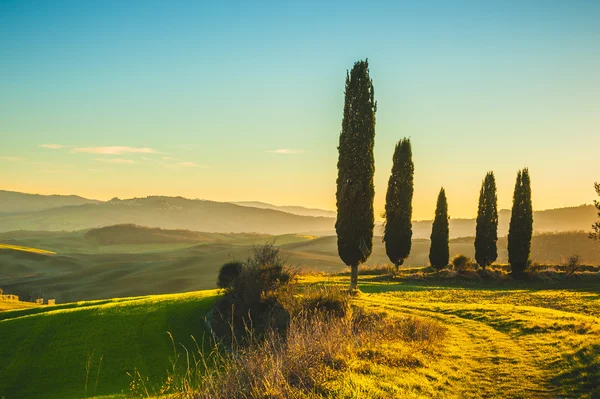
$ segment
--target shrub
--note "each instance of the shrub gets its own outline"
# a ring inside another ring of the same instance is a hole
[[[221,266],[218,277],[217,286],[223,289],[231,288],[235,279],[241,274],[244,265],[240,262],[234,261],[232,262],[228,262]]]
[[[229,334],[240,336],[249,330],[260,335],[270,328],[277,329],[286,329],[290,319],[290,304],[294,289],[291,284],[295,274],[293,270],[286,265],[286,261],[278,249],[274,247],[273,242],[260,246],[254,247],[252,255],[246,262],[241,265],[241,270],[233,278],[226,288],[225,295],[219,300],[213,313],[214,331],[223,338],[232,338]]]
[[[571,256],[570,256],[566,264],[565,270],[567,275],[571,275],[575,273],[579,268],[580,256],[576,254]]]
[[[471,264],[471,260],[470,258],[466,256],[461,254],[457,254],[452,260],[452,264],[454,268],[454,270],[459,271],[463,271],[469,269],[469,268]]]

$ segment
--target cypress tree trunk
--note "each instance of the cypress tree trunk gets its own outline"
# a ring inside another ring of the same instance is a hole
[[[482,184],[480,195],[476,228],[475,249],[475,257],[478,264],[484,269],[491,264],[497,259],[497,230],[498,222],[497,199],[495,178],[492,172],[488,172]]]
[[[532,209],[530,179],[528,169],[524,168],[523,170],[518,172],[515,188],[508,238],[508,248],[509,262],[511,266],[511,273],[516,277],[521,276],[526,269],[529,260],[531,245],[531,241],[533,230],[533,214]]]
[[[437,202],[435,219],[434,219],[432,227],[430,252],[429,257],[431,265],[439,271],[448,265],[449,261],[449,223],[447,199],[443,187],[440,191]]]
[[[405,138],[396,144],[393,159],[393,164],[386,196],[385,215],[384,234],[383,239],[388,257],[397,269],[409,255],[411,250],[412,230],[412,201],[414,189],[414,165],[412,159],[412,152],[410,139]]]
[[[373,177],[375,168],[373,151],[375,132],[375,121],[376,105],[373,86],[369,75],[368,60],[356,62],[346,79],[344,112],[338,150],[339,150],[336,201],[337,199],[337,212],[336,229],[339,256],[345,264],[351,267],[351,290],[357,289],[358,265],[366,261],[371,254],[374,224],[374,212],[373,208],[374,190]]]
[[[356,289],[358,284],[358,264],[355,264],[350,266],[351,270],[350,289],[351,291]]]

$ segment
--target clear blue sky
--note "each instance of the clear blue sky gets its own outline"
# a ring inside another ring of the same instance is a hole
[[[405,135],[412,138],[416,172],[414,215],[417,219],[431,218],[439,186],[446,187],[451,217],[473,217],[480,185],[487,169],[497,172],[500,207],[510,207],[516,170],[528,165],[532,175],[534,208],[540,209],[589,203],[594,199],[593,182],[600,179],[597,161],[600,135],[600,0],[552,1],[406,1],[372,2],[305,1],[301,2],[194,1],[0,1],[0,9],[0,189],[45,193],[76,194],[99,198],[142,196],[152,194],[176,195],[217,200],[254,200],[334,209],[337,149],[342,113],[345,72],[357,59],[369,57],[378,105],[376,136],[376,211],[382,211],[394,143]]]

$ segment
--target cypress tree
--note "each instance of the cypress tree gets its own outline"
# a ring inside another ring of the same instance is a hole
[[[393,164],[391,174],[389,179],[386,197],[384,233],[383,240],[385,243],[386,253],[390,260],[398,269],[409,255],[411,250],[412,228],[411,220],[412,216],[413,181],[414,167],[412,160],[412,152],[410,139],[404,138],[396,145],[393,157]]]
[[[590,238],[593,239],[600,240],[600,222],[595,222],[592,226],[592,231],[590,234]],[[595,206],[598,211],[598,216],[600,219],[600,201],[594,201]],[[600,197],[600,185],[599,183],[595,183],[595,188],[596,192]]]
[[[531,197],[530,177],[527,167],[518,172],[515,188],[508,238],[508,254],[511,271],[514,276],[520,276],[525,270],[528,264],[531,246],[531,241],[533,230],[533,215]]]
[[[337,210],[336,230],[339,255],[343,262],[351,268],[351,290],[357,288],[358,272],[358,265],[366,261],[371,254],[374,224],[374,211],[373,207],[374,193],[373,177],[375,169],[373,147],[374,147],[376,106],[372,81],[369,75],[368,60],[356,62],[346,78],[344,111],[338,149],[339,153],[336,200]]]
[[[439,271],[448,265],[449,261],[449,221],[447,201],[444,188],[442,188],[438,196],[435,217],[432,227],[430,252],[429,257],[431,265]]]
[[[493,172],[488,172],[482,184],[479,199],[478,214],[476,224],[475,253],[475,258],[478,264],[484,269],[491,264],[497,259],[497,242],[498,238],[497,233],[498,222],[497,199],[497,194],[495,178]]]

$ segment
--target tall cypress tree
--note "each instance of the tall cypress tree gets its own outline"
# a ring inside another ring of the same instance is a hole
[[[475,253],[475,258],[478,264],[484,269],[491,264],[497,259],[497,242],[498,238],[497,233],[498,222],[497,199],[497,194],[495,178],[493,172],[488,172],[482,184],[479,199],[478,214],[476,224]]]
[[[390,260],[398,269],[409,255],[411,250],[412,228],[411,217],[412,219],[412,201],[414,188],[413,183],[414,165],[412,159],[412,152],[410,139],[405,138],[396,144],[393,159],[393,164],[391,174],[389,179],[386,197],[384,233],[383,240],[385,243],[386,252]]]
[[[432,227],[430,252],[429,257],[431,265],[439,271],[449,264],[449,221],[447,201],[444,188],[442,188],[438,196],[435,217]]]
[[[530,254],[532,233],[533,233],[533,215],[531,197],[530,177],[527,167],[518,172],[515,188],[508,238],[508,255],[511,268],[512,274],[519,277],[525,270],[528,264]]]
[[[344,112],[338,150],[339,150],[337,186],[336,198],[337,208],[336,230],[339,255],[343,262],[351,268],[351,278],[350,289],[356,289],[358,280],[358,265],[366,261],[371,254],[374,224],[374,186],[373,179],[375,166],[373,149],[374,145],[376,103],[374,99],[374,89],[369,73],[368,60],[356,62],[346,78]]]

